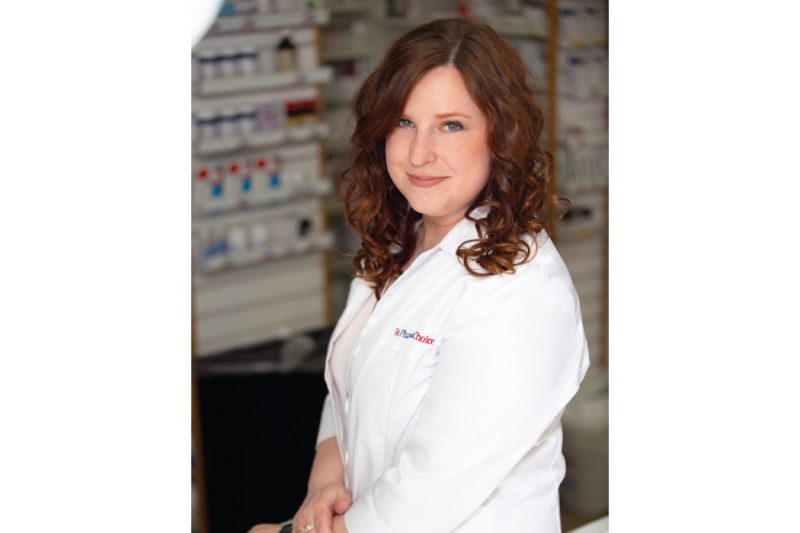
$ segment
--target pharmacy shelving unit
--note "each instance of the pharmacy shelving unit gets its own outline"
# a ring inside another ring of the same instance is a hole
[[[558,227],[559,249],[569,268],[581,301],[582,312],[592,363],[601,366],[607,366],[608,286],[607,280],[608,250],[608,98],[607,3],[603,0],[552,0],[555,5],[556,45],[551,63],[556,81],[555,97],[557,142],[554,151],[559,192],[571,200],[572,207]]]
[[[607,370],[608,362],[608,208],[608,117],[607,2],[598,0],[550,0],[554,41],[549,64],[554,75],[556,90],[551,97],[557,112],[555,116],[556,145],[554,149],[559,192],[571,200],[572,207],[558,227],[558,247],[569,269],[580,299],[583,320],[592,366],[582,387],[587,387]],[[607,406],[608,383],[606,374],[605,387],[592,391],[592,401],[572,402],[567,406],[563,420],[563,452],[569,467],[560,488],[562,521],[575,527],[608,512],[607,490],[608,478],[607,415],[595,411],[590,419],[579,405],[602,408],[601,396],[605,393]]]
[[[207,36],[196,46],[193,55],[193,161],[192,170],[195,346],[197,357],[211,356],[329,326],[331,319],[327,252],[333,244],[321,198],[331,193],[331,181],[325,173],[323,143],[331,130],[323,118],[322,86],[332,80],[332,68],[320,64],[320,26],[330,19],[327,10],[302,8],[296,11],[237,13],[219,17]]]

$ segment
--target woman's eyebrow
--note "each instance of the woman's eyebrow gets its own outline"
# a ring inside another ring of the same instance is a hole
[[[464,113],[458,112],[449,112],[447,113],[437,114],[436,113],[435,118],[440,119],[449,118],[454,116],[458,116],[463,117],[468,119],[472,117]]]

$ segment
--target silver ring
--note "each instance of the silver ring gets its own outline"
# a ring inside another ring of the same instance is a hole
[[[306,533],[316,528],[313,524],[305,524],[307,525],[300,526],[300,527],[297,531],[301,533]]]

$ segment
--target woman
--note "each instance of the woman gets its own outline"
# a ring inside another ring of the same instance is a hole
[[[547,235],[554,208],[565,201],[547,192],[552,158],[539,147],[543,118],[526,79],[526,68],[515,51],[489,27],[460,20],[436,20],[400,37],[362,86],[354,102],[355,128],[350,166],[339,185],[347,220],[363,239],[354,261],[356,272],[345,309],[331,337],[325,373],[330,393],[325,403],[307,497],[293,519],[294,531],[367,533],[392,532],[560,532],[558,487],[566,471],[561,450],[560,413],[578,388],[589,364],[578,299],[565,265]],[[257,526],[253,532],[278,530],[278,526]]]

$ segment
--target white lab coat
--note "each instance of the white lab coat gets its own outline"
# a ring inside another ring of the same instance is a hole
[[[336,435],[345,468],[346,482],[355,500],[344,516],[349,533],[414,533],[561,532],[557,489],[565,474],[560,419],[563,408],[577,391],[590,363],[577,295],[565,265],[551,241],[541,232],[537,256],[512,274],[477,277],[468,274],[455,253],[461,243],[477,237],[475,224],[464,218],[446,236],[438,246],[421,254],[377,303],[349,357],[345,398],[331,394],[326,398],[317,442]],[[331,337],[331,346],[373,290],[363,280],[353,280],[346,307]],[[329,345],[324,377],[330,392],[333,388]]]

